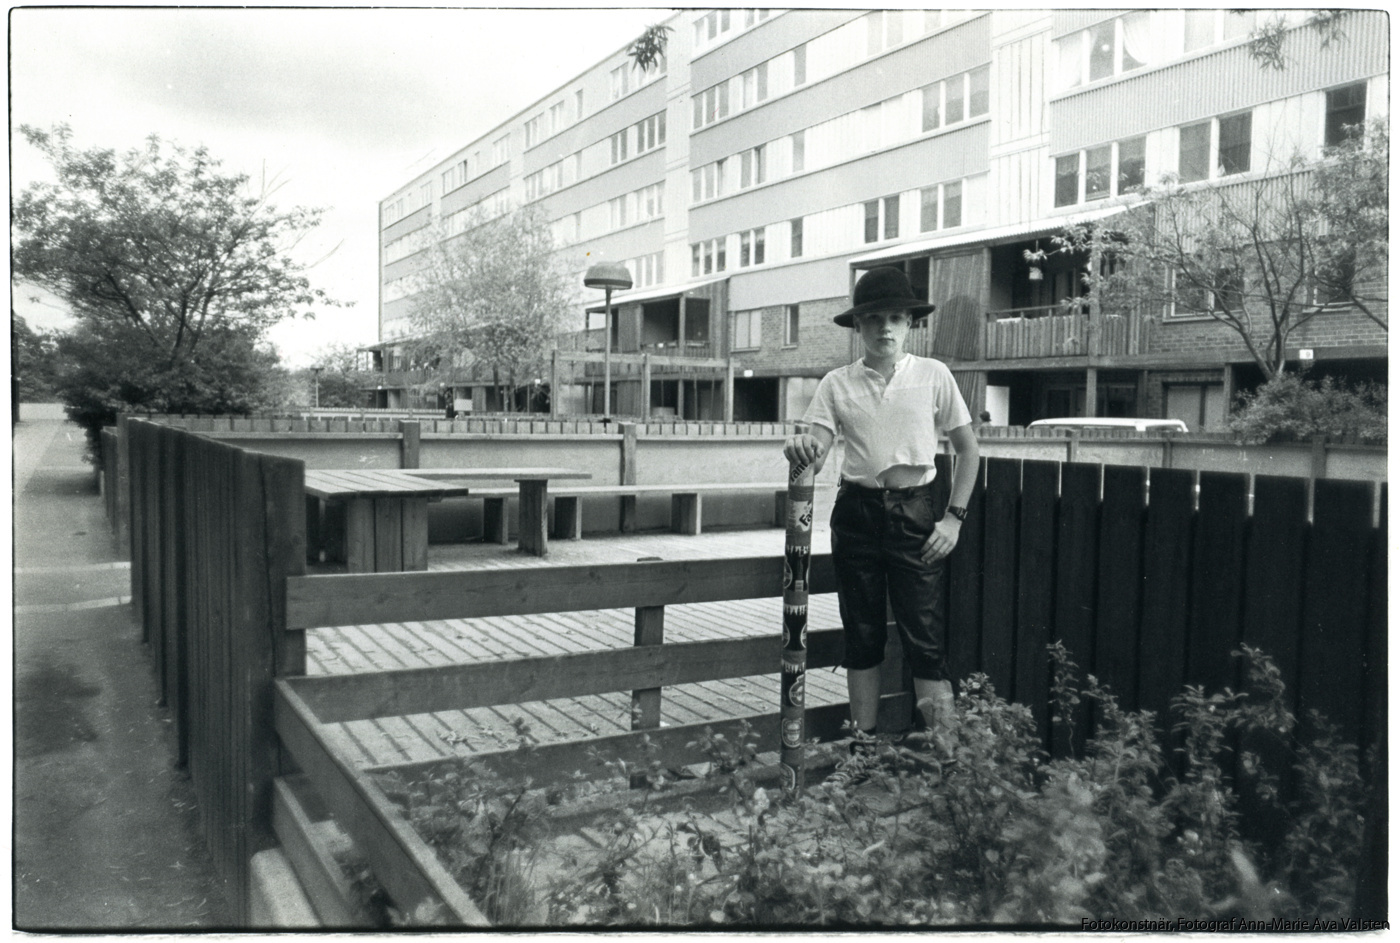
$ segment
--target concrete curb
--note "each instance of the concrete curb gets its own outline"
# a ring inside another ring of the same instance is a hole
[[[319,929],[321,925],[295,872],[280,848],[271,848],[255,854],[250,862],[250,922],[253,927],[276,929]]]

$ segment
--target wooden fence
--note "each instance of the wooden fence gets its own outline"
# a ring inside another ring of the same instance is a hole
[[[665,605],[779,595],[782,558],[668,562],[496,571],[304,576],[300,462],[252,453],[153,423],[128,421],[134,596],[195,785],[214,857],[246,902],[247,858],[268,842],[279,744],[307,776],[399,903],[436,899],[466,924],[481,918],[371,780],[349,760],[338,723],[632,689],[642,729],[596,745],[632,751],[643,733],[661,743],[664,762],[684,762],[694,731],[656,728],[663,686],[776,671],[778,635],[677,645],[661,640]],[[1371,483],[1318,480],[1307,479],[993,458],[986,460],[950,570],[948,656],[954,677],[985,671],[1000,693],[1029,705],[1048,745],[1050,739],[1048,642],[1062,641],[1080,665],[1110,685],[1126,708],[1147,708],[1167,718],[1169,700],[1187,684],[1240,687],[1240,668],[1228,653],[1242,642],[1260,647],[1277,661],[1298,716],[1317,708],[1357,744],[1384,743],[1386,687],[1385,490],[1381,488],[1380,527],[1373,524]],[[413,670],[309,678],[305,674],[304,631],[311,627],[635,607],[636,648]],[[582,743],[543,746],[529,769],[539,777],[578,768]],[[838,664],[842,640],[835,627],[813,627],[809,667]],[[902,678],[894,680],[881,722],[899,726],[910,714]],[[838,705],[813,712],[809,732],[835,737],[842,712]],[[829,557],[813,559],[812,593],[833,592]],[[1367,874],[1385,876],[1383,833]],[[1372,818],[1385,821],[1383,768]],[[776,744],[776,711],[757,728]]]
[[[284,630],[284,578],[305,572],[303,471],[301,462],[248,451],[149,422],[124,420],[129,466],[133,605],[151,654],[161,696],[175,724],[178,762],[188,768],[199,804],[204,835],[217,869],[240,908],[239,923],[248,921],[248,862],[252,854],[271,844],[271,779],[282,770],[272,723],[272,677],[305,673],[304,635]]]

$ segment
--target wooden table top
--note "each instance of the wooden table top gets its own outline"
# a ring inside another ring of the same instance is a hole
[[[560,468],[517,467],[512,468],[438,469],[349,469],[343,470],[309,469],[305,471],[305,492],[319,498],[376,497],[415,497],[438,498],[469,495],[471,481],[514,480],[538,480],[591,478],[589,473]]]

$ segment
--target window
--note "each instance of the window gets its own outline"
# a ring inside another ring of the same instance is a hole
[[[692,183],[692,202],[696,203],[723,195],[723,166],[725,162],[721,160],[692,171],[691,179]]]
[[[625,129],[616,133],[609,138],[610,146],[610,164],[615,164],[628,159],[628,147],[629,129]]]
[[[509,136],[503,136],[493,142],[492,149],[493,165],[498,166],[507,162],[509,155]]]
[[[1324,142],[1325,146],[1335,146],[1344,142],[1351,127],[1363,125],[1365,117],[1366,95],[1366,85],[1364,82],[1326,91],[1326,112]]]
[[[1117,191],[1120,195],[1141,188],[1145,181],[1145,160],[1146,140],[1143,135],[1118,142],[1118,158]]]
[[[740,252],[739,267],[762,264],[765,258],[766,226],[755,230],[744,231],[739,234]]]
[[[1112,173],[1111,169],[1112,159],[1112,148],[1110,144],[1086,150],[1085,193],[1085,200],[1094,200],[1107,198],[1111,193]]]
[[[805,129],[795,132],[792,136],[792,173],[799,173],[803,171],[805,166]]]
[[[884,11],[874,11],[866,15],[867,32],[866,30],[867,41],[866,56],[872,56],[878,54],[883,49],[883,25]]]
[[[728,115],[729,105],[728,81],[710,87],[693,97],[693,123],[695,128],[706,126]]]
[[[1060,88],[1066,89],[1142,68],[1150,63],[1153,44],[1160,44],[1160,36],[1155,35],[1152,11],[1138,11],[1099,23],[1084,30],[1069,34],[1057,40]],[[1188,30],[1190,13],[1199,11],[1188,11]],[[1220,11],[1200,11],[1214,14]]]
[[[790,256],[793,258],[800,258],[803,254],[803,235],[804,231],[803,218],[799,217],[790,221]]]
[[[1250,168],[1250,160],[1252,113],[1247,112],[1219,119],[1219,164],[1221,176],[1247,172]]]
[[[442,192],[446,193],[465,184],[470,177],[468,160],[465,159],[455,164],[442,174]]]
[[[628,94],[630,90],[630,72],[633,64],[629,62],[612,69],[610,73],[610,100],[614,101]]]
[[[954,182],[943,185],[943,228],[953,228],[961,225],[962,195],[962,182]]]
[[[792,347],[798,345],[799,331],[799,304],[786,305],[786,317],[784,323],[784,337],[783,342],[784,346]]]
[[[625,194],[608,201],[610,221],[610,229],[615,230],[625,227],[629,224],[629,208],[635,198],[633,194]]]
[[[796,87],[806,83],[806,62],[807,44],[804,43],[794,48],[793,53],[794,70],[793,77],[793,86]]]
[[[1314,284],[1313,299],[1315,304],[1322,305],[1348,304],[1353,294],[1356,271],[1356,253],[1353,247],[1332,253],[1320,253],[1321,257],[1317,260],[1317,268]]]
[[[563,129],[566,123],[565,110],[565,102],[561,101],[550,106],[549,117],[549,133],[553,134]]]
[[[664,181],[641,189],[637,193],[637,215],[640,220],[652,219],[662,216],[664,211]]]
[[[659,252],[627,260],[623,263],[631,273],[636,287],[648,287],[664,282],[664,253]]]
[[[950,124],[962,121],[964,117],[964,76],[960,75],[945,81],[945,122]]]
[[[935,231],[938,227],[938,186],[929,186],[921,189],[920,194],[921,198],[920,213],[920,232]]]
[[[740,189],[764,183],[766,178],[766,146],[762,145],[740,153]]]
[[[1189,52],[1214,44],[1219,10],[1185,10],[1184,51]]]
[[[864,242],[871,243],[884,239],[894,238],[898,235],[899,205],[899,195],[895,195],[864,203]]]
[[[768,96],[767,67],[767,61],[741,74],[742,94],[742,103],[741,107],[746,109],[766,100]]]
[[[665,112],[663,111],[644,119],[636,125],[638,154],[644,153],[657,147],[665,144],[666,135]]]
[[[530,119],[525,124],[525,147],[528,149],[536,145],[541,139],[541,124],[543,115],[538,115]]]
[[[574,94],[575,113],[574,120],[579,122],[584,116],[584,93],[583,89],[577,89]]]
[[[750,311],[737,311],[733,314],[731,334],[731,349],[740,350],[761,349],[761,310]]]
[[[1056,158],[1055,185],[1055,200],[1054,205],[1058,207],[1062,206],[1073,205],[1078,202],[1080,154],[1076,153]]]
[[[989,65],[975,69],[968,73],[970,86],[968,116],[975,117],[989,113],[989,81],[990,69]]]
[[[1210,292],[1205,288],[1196,284],[1184,273],[1168,270],[1166,278],[1167,295],[1170,299],[1166,316],[1170,318],[1201,317],[1210,309]]]
[[[940,124],[942,83],[936,82],[922,88],[922,130],[926,132],[938,128]]]
[[[1187,182],[1206,179],[1209,175],[1210,167],[1210,140],[1211,122],[1208,121],[1180,128],[1178,175],[1181,182]]]
[[[726,271],[726,242],[724,238],[710,240],[692,245],[692,276]]]

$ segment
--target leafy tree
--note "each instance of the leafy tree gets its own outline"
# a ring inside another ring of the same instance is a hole
[[[268,202],[269,193],[251,193],[247,176],[221,173],[220,162],[202,147],[190,151],[151,135],[144,146],[121,154],[107,148],[77,149],[66,124],[47,131],[23,125],[20,133],[51,163],[56,181],[30,184],[14,202],[13,274],[55,292],[69,306],[79,325],[61,348],[65,358],[75,358],[59,389],[73,418],[85,425],[91,438],[123,408],[181,408],[188,411],[245,411],[264,398],[257,384],[275,380],[270,351],[261,345],[267,327],[317,304],[336,304],[312,286],[288,251],[319,222],[320,210],[298,208],[281,212]]]
[[[1249,35],[1248,54],[1263,68],[1282,71],[1287,68],[1288,60],[1283,48],[1285,37],[1298,23],[1281,11],[1275,11]],[[1349,11],[1336,9],[1314,11],[1302,22],[1312,28],[1319,38],[1319,46],[1324,49],[1346,38],[1344,19]]]
[[[573,298],[569,278],[557,254],[549,222],[538,207],[526,206],[491,219],[483,210],[473,210],[462,233],[452,236],[439,225],[433,245],[415,279],[411,324],[410,361],[429,371],[422,388],[436,390],[439,381],[451,381],[453,369],[480,362],[488,366],[508,410],[514,406],[511,391],[527,385],[541,372]]]
[[[1253,391],[1241,392],[1237,408],[1228,420],[1231,430],[1256,443],[1283,438],[1306,439],[1318,434],[1333,438],[1352,437],[1383,444],[1387,441],[1387,386],[1366,381],[1353,386],[1329,376],[1313,379],[1294,373],[1279,375]]]
[[[353,345],[344,343],[332,343],[319,351],[309,368],[298,371],[296,375],[300,388],[307,390],[306,400],[324,408],[358,408],[366,405],[366,385],[373,380],[373,374],[360,369],[358,349]],[[313,389],[318,390],[313,402],[310,391]]]
[[[671,28],[661,24],[654,24],[646,29],[639,38],[628,47],[627,53],[633,60],[637,68],[645,72],[657,66],[664,58]]]
[[[26,320],[12,311],[12,375],[16,382],[14,390],[16,401],[39,402],[51,400],[55,396],[54,381],[58,365],[57,332],[38,330],[29,327]]]
[[[1384,326],[1388,244],[1387,143],[1383,128],[1310,162],[1298,156],[1274,171],[1210,185],[1182,183],[1170,177],[1144,191],[1141,200],[1106,225],[1070,227],[1054,241],[1054,251],[1072,253],[1076,259],[1102,258],[1101,265],[1085,267],[1083,280],[1106,314],[1138,311],[1155,318],[1172,307],[1206,315],[1234,331],[1267,380],[1285,372],[1287,347],[1304,326],[1335,304],[1353,305]]]

